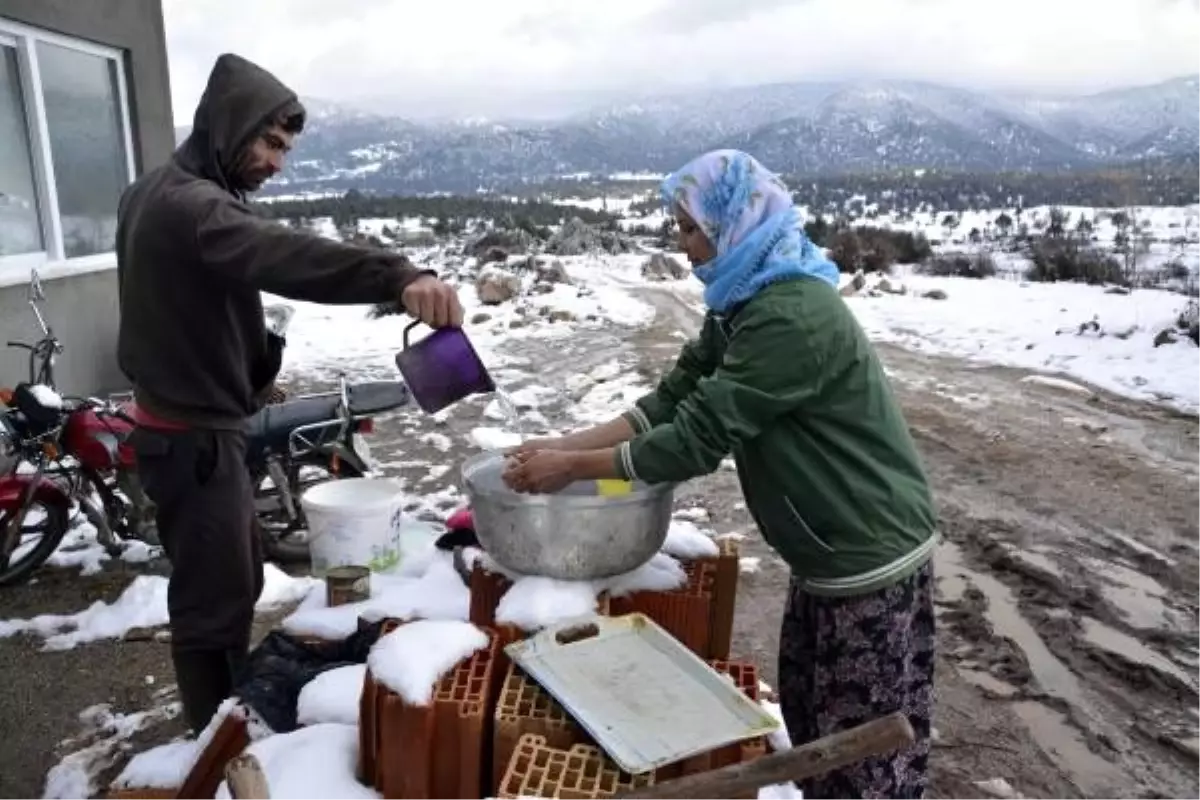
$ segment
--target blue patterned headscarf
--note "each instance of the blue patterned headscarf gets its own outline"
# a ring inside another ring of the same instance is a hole
[[[838,268],[805,236],[801,220],[790,193],[780,179],[745,152],[728,149],[705,153],[665,179],[660,190],[669,209],[682,208],[700,227],[717,250],[714,258],[694,268],[694,273],[705,285],[705,303],[720,314],[746,300],[771,283],[798,277],[817,278],[838,285]]]

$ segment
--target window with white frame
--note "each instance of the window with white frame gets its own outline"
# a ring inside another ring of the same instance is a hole
[[[34,28],[0,18],[0,269],[98,256],[113,252],[119,195],[135,175],[125,76],[121,51]]]

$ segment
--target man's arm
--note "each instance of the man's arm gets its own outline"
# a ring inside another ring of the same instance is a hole
[[[413,267],[403,256],[328,240],[314,234],[297,231],[258,216],[246,205],[230,198],[208,197],[201,201],[195,231],[197,252],[204,267],[224,279],[292,299],[329,304],[353,304],[376,303],[399,299],[408,285],[422,276],[436,274]]]

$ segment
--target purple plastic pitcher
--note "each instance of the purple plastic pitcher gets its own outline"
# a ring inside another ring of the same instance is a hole
[[[403,350],[396,355],[395,362],[419,407],[427,413],[435,413],[472,394],[494,392],[496,386],[463,330],[459,328],[440,328],[422,340],[410,346],[409,342],[411,330],[422,323],[414,322],[406,327],[403,334]]]

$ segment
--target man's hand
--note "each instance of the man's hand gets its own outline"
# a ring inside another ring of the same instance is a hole
[[[400,298],[404,308],[410,315],[433,328],[452,327],[462,327],[464,312],[455,289],[446,283],[431,275],[424,275],[415,279],[405,287]]]
[[[562,490],[576,480],[575,474],[578,452],[562,451],[543,450],[543,451],[524,454],[510,461],[502,477],[509,488],[517,492],[530,494],[534,493],[551,494]]]

